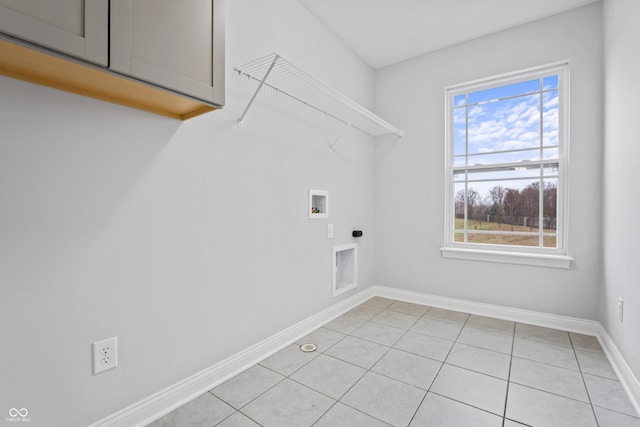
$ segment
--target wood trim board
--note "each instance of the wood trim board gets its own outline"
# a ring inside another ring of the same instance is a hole
[[[61,56],[0,38],[0,74],[9,77],[109,102],[134,108],[180,120],[185,120],[216,110],[215,106],[139,81],[102,69],[68,59]]]

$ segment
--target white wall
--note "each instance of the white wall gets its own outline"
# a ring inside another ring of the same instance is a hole
[[[294,0],[235,0],[227,2],[227,108],[183,123],[135,110],[0,77],[0,411],[3,418],[10,407],[28,407],[33,426],[80,426],[94,422],[195,373],[337,302],[331,298],[331,246],[352,242],[351,229],[357,226],[365,231],[359,247],[360,289],[373,284],[373,139],[355,131],[347,131],[332,154],[326,145],[342,128],[308,112],[273,95],[262,97],[249,113],[243,129],[236,122],[255,87],[233,74],[232,67],[276,51],[370,108],[373,98],[373,72]],[[116,335],[119,341],[119,368],[92,377],[91,342]],[[329,190],[331,207],[330,220],[307,219],[307,189]],[[335,224],[335,239],[326,239],[327,222]]]
[[[592,5],[421,56],[380,70],[376,72],[376,112],[405,131],[405,136],[398,142],[382,139],[376,144],[376,283],[431,294],[596,320],[601,253],[600,216],[602,113],[602,53],[601,4]],[[570,270],[444,259],[439,256],[444,237],[444,138],[445,86],[456,84],[568,59],[571,67],[571,111],[569,253],[576,260]]]
[[[636,179],[638,167],[636,161],[640,156],[640,137],[637,130],[638,114],[637,100],[640,96],[640,84],[637,79],[640,74],[640,30],[636,19],[640,14],[640,4],[634,0],[606,0],[604,4],[605,100],[605,134],[603,218],[604,252],[603,285],[600,304],[600,320],[636,376],[640,378],[640,289],[637,270],[640,233],[633,225],[636,214],[640,208],[640,202],[635,195],[637,187]],[[624,299],[624,324],[618,320],[617,306],[619,297]]]

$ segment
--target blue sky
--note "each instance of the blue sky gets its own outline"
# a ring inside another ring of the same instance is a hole
[[[468,131],[469,165],[509,162],[521,162],[529,160],[540,160],[540,103],[542,95],[542,135],[544,148],[543,159],[553,159],[558,157],[559,112],[558,107],[558,76],[551,76],[542,80],[543,92],[540,92],[540,79],[479,91],[454,97],[454,155],[464,155],[467,139],[465,121],[468,109]],[[490,182],[470,183],[483,197],[488,189],[498,184],[508,188],[522,188],[535,180],[508,180],[517,177],[539,176],[539,170],[525,170],[473,173],[474,178],[498,178],[500,182]],[[465,157],[454,157],[455,166],[465,165]],[[555,176],[556,172],[551,168],[546,168],[545,175]],[[493,153],[493,151],[524,150],[506,153]]]

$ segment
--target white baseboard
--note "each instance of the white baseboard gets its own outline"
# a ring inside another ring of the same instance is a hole
[[[374,290],[376,295],[393,299],[446,309],[524,323],[588,335],[597,336],[599,328],[599,322],[575,318],[495,305],[488,304],[426,294],[386,287],[375,286]]]
[[[636,411],[640,415],[640,383],[606,331],[599,322],[513,308],[444,297],[385,287],[374,286],[375,295],[383,297],[435,307],[497,318],[593,336],[597,338]]]
[[[622,385],[630,399],[638,416],[640,416],[640,382],[627,363],[611,338],[602,325],[599,325],[599,329],[597,337],[604,351],[619,379]]]
[[[150,396],[90,425],[89,427],[140,427],[148,424],[208,391],[232,377],[243,371],[337,317],[341,315],[375,295],[373,289],[370,287],[256,344],[192,376]]]
[[[636,411],[640,414],[640,383],[605,330],[599,322],[526,310],[456,299],[379,286],[373,286],[362,291],[218,363],[196,374],[93,424],[88,427],[139,427],[144,426],[188,402],[248,368],[307,334],[374,296],[378,296],[435,307],[486,316],[589,335],[597,337],[618,376]]]

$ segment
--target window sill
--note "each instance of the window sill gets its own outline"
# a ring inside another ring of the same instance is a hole
[[[516,252],[509,252],[473,249],[444,247],[440,249],[443,258],[449,258],[469,260],[515,264],[537,266],[566,269],[570,268],[573,258],[565,255],[551,255]]]

